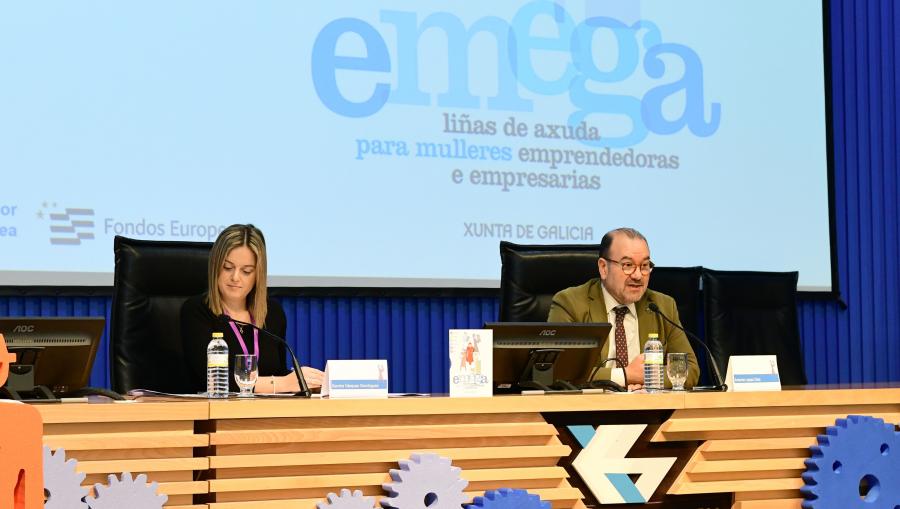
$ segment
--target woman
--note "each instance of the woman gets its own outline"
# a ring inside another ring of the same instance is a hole
[[[295,375],[287,369],[286,351],[282,345],[253,328],[237,322],[251,323],[281,337],[286,335],[286,317],[278,301],[268,298],[266,278],[267,270],[265,241],[262,232],[251,224],[243,225],[237,224],[228,227],[221,232],[211,249],[208,270],[209,287],[206,293],[188,299],[181,308],[181,333],[188,373],[193,387],[198,393],[206,391],[206,349],[213,332],[222,332],[231,356],[242,354],[258,355],[259,378],[255,387],[255,392],[299,392],[299,384]],[[302,367],[303,373],[309,387],[321,387],[323,373],[315,368]],[[229,376],[231,392],[238,390],[233,377]]]

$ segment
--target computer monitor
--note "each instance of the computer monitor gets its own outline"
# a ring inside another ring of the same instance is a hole
[[[101,317],[2,317],[0,321],[0,331],[3,335],[8,351],[16,354],[17,358],[10,366],[10,374],[5,387],[8,397],[26,400],[42,400],[81,389],[87,385],[96,353],[104,328],[105,319]]]
[[[610,323],[553,323],[531,322],[496,322],[485,324],[483,328],[493,330],[493,372],[495,392],[519,392],[524,389],[552,390],[562,388],[573,388],[588,382],[601,356],[602,348],[612,327]]]

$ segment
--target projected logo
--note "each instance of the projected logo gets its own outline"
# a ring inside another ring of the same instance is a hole
[[[44,202],[41,209],[37,214],[38,218],[49,220],[50,240],[51,245],[80,245],[83,240],[94,240],[94,210],[90,208],[70,208],[58,209],[57,204]]]
[[[641,142],[651,133],[668,137],[687,128],[694,136],[707,137],[719,130],[722,105],[705,101],[703,60],[694,49],[678,41],[666,41],[657,22],[641,18],[640,6],[620,7],[638,2],[587,1],[583,2],[556,2],[540,0],[523,4],[508,20],[490,14],[470,21],[452,12],[379,11],[377,21],[348,17],[333,20],[319,31],[312,49],[312,81],[320,101],[335,114],[359,119],[377,114],[387,104],[421,107],[480,109],[503,112],[532,112],[540,97],[567,96],[572,109],[565,114],[569,127],[599,116],[608,120],[601,139],[579,141],[594,147],[629,147]],[[553,38],[534,31],[534,25],[553,23]],[[446,83],[427,86],[427,76],[446,73]],[[348,51],[346,41],[362,41],[362,51]],[[437,49],[429,40],[435,33],[447,41]],[[491,55],[493,63],[485,64],[472,55]],[[581,21],[576,20],[574,3],[584,7]],[[600,40],[616,41],[608,45]]]
[[[652,496],[676,460],[675,457],[629,458],[625,457],[647,426],[646,424],[606,425],[595,428],[589,425],[572,425],[567,427],[583,448],[574,460],[572,465],[590,490],[601,504],[646,503]]]

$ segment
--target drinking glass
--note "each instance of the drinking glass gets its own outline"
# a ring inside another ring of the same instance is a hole
[[[684,386],[687,375],[687,353],[668,353],[667,357],[666,372],[672,384],[672,391],[683,391],[685,390]]]
[[[240,389],[239,397],[252,397],[254,387],[258,377],[258,359],[256,355],[250,355],[240,354],[235,356],[234,372],[234,376],[236,383]]]

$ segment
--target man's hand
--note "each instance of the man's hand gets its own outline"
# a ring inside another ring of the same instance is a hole
[[[630,363],[624,368],[626,383],[629,385],[634,385],[638,384],[643,385],[644,381],[644,355],[640,354],[630,361]]]

